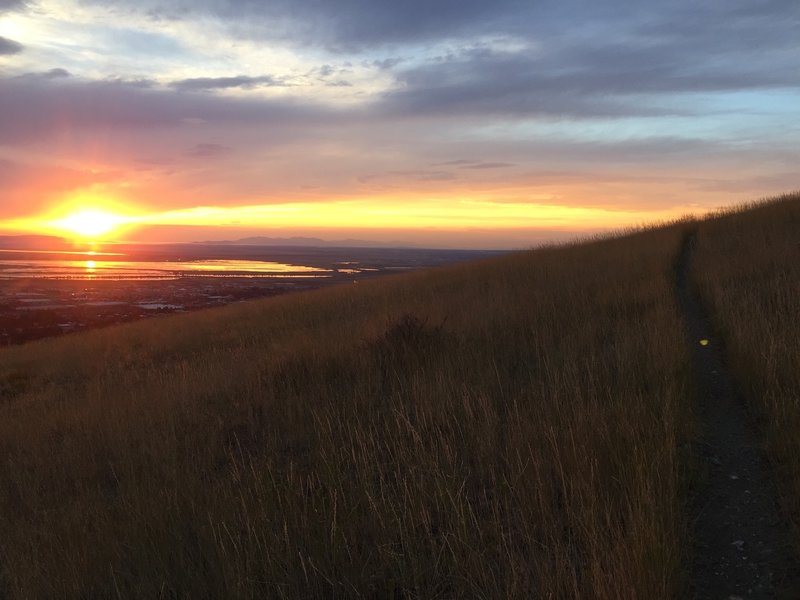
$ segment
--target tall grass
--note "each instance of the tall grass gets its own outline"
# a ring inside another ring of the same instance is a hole
[[[673,293],[673,265],[683,232],[674,226],[587,244],[539,251],[114,328],[3,350],[0,356],[0,592],[10,598],[82,597],[87,598],[531,597],[548,598],[668,598],[677,593],[686,526],[683,512],[686,444],[691,432],[688,359]]]
[[[768,448],[786,509],[798,534],[795,538],[800,542],[800,405],[800,255],[800,193],[794,193],[763,203],[724,213],[703,223],[699,229],[695,261],[695,277],[700,291],[710,306],[715,322],[727,344],[728,355],[753,411],[766,434]]]

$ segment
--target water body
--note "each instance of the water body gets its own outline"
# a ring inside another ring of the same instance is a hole
[[[325,278],[334,275],[334,269],[262,260],[234,259],[162,260],[130,260],[122,253],[50,253],[41,251],[34,253],[10,250],[0,250],[0,279],[107,280],[171,280],[183,277],[220,278],[231,277],[245,278],[262,277],[285,278]]]
[[[37,249],[0,248],[0,280],[36,279],[41,280],[152,281],[188,278],[221,279],[226,278],[251,279],[314,280],[356,279],[380,273],[399,272],[491,256],[497,253],[485,251],[439,250],[404,248],[288,247],[260,247],[241,245],[190,244],[117,244],[90,251],[72,251]]]
[[[336,284],[345,285],[385,275],[491,256],[493,252],[396,248],[224,245],[216,244],[108,244],[81,251],[64,244],[60,247],[39,243],[37,247],[21,248],[0,235],[0,346],[14,344],[172,313],[198,310]]]

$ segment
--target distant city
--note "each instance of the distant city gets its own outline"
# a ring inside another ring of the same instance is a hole
[[[256,245],[251,239],[238,243],[152,244],[110,244],[79,247],[64,240],[42,236],[0,236],[0,345],[7,345],[161,315],[216,307],[238,302],[337,284],[355,283],[378,276],[493,256],[499,252],[464,250],[434,250],[415,248],[320,246],[287,245],[283,246]]]

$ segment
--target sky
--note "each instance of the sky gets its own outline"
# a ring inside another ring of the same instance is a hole
[[[0,233],[59,233],[80,214],[105,214],[110,236],[147,241],[221,240],[257,235],[276,237],[311,236],[329,240],[352,238],[438,247],[515,248],[677,217],[800,189],[800,3],[795,0],[677,0],[666,2],[543,0],[0,0]]]

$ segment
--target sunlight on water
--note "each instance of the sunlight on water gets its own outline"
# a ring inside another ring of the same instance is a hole
[[[266,261],[248,260],[151,261],[113,261],[96,259],[103,254],[92,254],[92,259],[76,260],[57,258],[46,260],[36,258],[26,259],[5,259],[0,251],[0,280],[28,278],[45,279],[161,280],[188,277],[201,277],[208,278],[231,277],[319,278],[330,277],[334,271],[327,269]]]
[[[205,261],[178,263],[183,267],[192,271],[211,271],[224,272],[273,273],[316,273],[325,272],[328,270],[311,267],[270,262],[247,260],[207,260]]]

